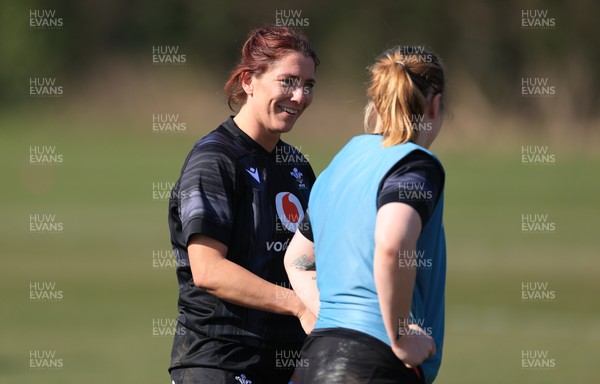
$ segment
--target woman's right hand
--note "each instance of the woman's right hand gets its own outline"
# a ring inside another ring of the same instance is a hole
[[[407,334],[403,335],[393,343],[392,348],[395,355],[409,368],[415,368],[421,364],[425,360],[429,357],[435,354],[435,344],[432,337],[427,334],[422,328],[415,324],[410,324]]]

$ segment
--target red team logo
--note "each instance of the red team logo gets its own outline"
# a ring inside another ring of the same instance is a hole
[[[291,232],[294,233],[304,218],[304,212],[301,204],[298,198],[293,194],[289,192],[281,192],[276,195],[276,205],[277,213],[284,227]]]

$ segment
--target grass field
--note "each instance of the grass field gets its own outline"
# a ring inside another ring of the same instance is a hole
[[[169,331],[169,320],[176,316],[177,284],[172,267],[152,264],[169,253],[166,200],[153,200],[153,189],[174,181],[191,144],[206,132],[189,130],[185,134],[127,130],[122,127],[78,123],[58,135],[62,128],[29,115],[24,123],[1,118],[0,169],[2,175],[0,296],[2,304],[0,315],[0,382],[13,384],[62,383],[169,383],[167,369],[172,337],[159,335]],[[600,333],[600,278],[598,222],[600,187],[598,157],[553,146],[556,164],[522,165],[519,146],[509,145],[502,151],[441,149],[440,153],[447,171],[445,222],[448,244],[447,327],[444,361],[437,383],[543,383],[594,382]],[[303,146],[318,174],[343,141],[324,144],[306,139]],[[555,229],[549,233],[522,234],[522,214],[547,214]],[[30,165],[30,146],[54,147],[63,157],[62,164]],[[53,224],[63,223],[58,233],[31,232],[31,215],[55,215]],[[545,284],[544,293],[552,292],[553,300],[522,301],[522,285],[531,282]],[[40,292],[38,283],[54,284],[52,292],[62,292],[62,300],[31,300],[31,285]],[[536,365],[552,365],[551,369],[524,369],[523,354]]]

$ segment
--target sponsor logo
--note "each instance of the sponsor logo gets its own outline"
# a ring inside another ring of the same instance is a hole
[[[247,171],[249,175],[250,174],[260,185],[260,179],[259,175],[258,170],[259,169],[251,167],[253,168],[246,169],[246,173]]]
[[[289,192],[281,192],[276,195],[276,208],[278,216],[281,222],[286,229],[291,232],[294,233],[304,218],[304,212],[301,204],[298,198],[293,194]]]
[[[298,188],[301,189],[306,189],[306,185],[303,182],[303,173],[299,171],[298,170],[297,168],[293,168],[293,171],[289,173],[295,178],[295,180],[298,184]]]
[[[275,250],[273,251],[279,252],[286,251],[290,241],[289,237],[285,242],[277,241],[271,241],[266,243],[266,247],[268,251]]]
[[[235,378],[239,383],[244,384],[252,384],[252,382],[249,378],[248,380],[245,374],[242,374],[238,376],[235,376]]]

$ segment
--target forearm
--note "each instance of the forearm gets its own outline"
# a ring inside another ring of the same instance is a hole
[[[206,291],[221,299],[240,306],[256,309],[279,314],[290,315],[297,315],[304,306],[294,291],[283,286],[279,286],[269,282],[259,277],[242,267],[226,259],[216,261],[212,266],[211,271],[212,277],[202,286]]]
[[[316,271],[306,271],[293,266],[286,270],[288,271],[288,275],[291,284],[298,297],[304,304],[314,315],[318,315],[320,303],[319,300],[319,293],[316,281]]]
[[[408,334],[411,301],[416,274],[415,268],[399,267],[398,252],[394,252],[390,250],[382,250],[376,248],[374,262],[374,276],[379,299],[380,303],[380,307],[386,330],[392,344],[396,342],[399,337]]]
[[[318,315],[320,303],[316,277],[316,269],[314,257],[314,244],[303,236],[299,231],[291,241],[286,252],[284,263],[288,277],[293,288],[300,299],[304,304],[315,316]]]
[[[399,336],[408,335],[411,302],[416,276],[416,269],[409,263],[400,263],[400,257],[410,257],[414,254],[421,227],[420,217],[412,207],[401,203],[389,203],[380,208],[377,217],[375,238],[376,242],[374,258],[374,276],[382,314],[387,334],[392,344],[397,343]]]
[[[188,248],[191,269],[193,277],[194,285],[223,300],[242,306],[274,313],[289,315],[296,315],[305,309],[303,304],[292,290],[283,286],[279,286],[265,280],[226,258],[227,248],[224,244],[206,236],[196,235],[190,241]]]

